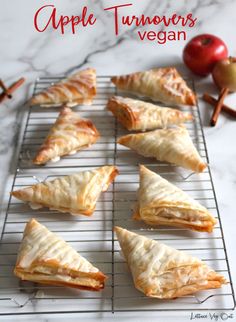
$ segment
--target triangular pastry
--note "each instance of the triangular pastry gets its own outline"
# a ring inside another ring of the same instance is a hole
[[[179,126],[179,127],[167,129],[161,129],[144,133],[131,134],[123,136],[118,139],[118,143],[130,148],[138,153],[143,156],[148,157],[153,157],[160,161],[166,161],[178,165],[196,172],[202,172],[206,167],[206,165],[201,158],[199,154],[194,146],[186,128],[183,126]]]
[[[91,105],[96,94],[96,70],[92,68],[87,68],[87,69],[80,71],[61,81],[52,85],[41,92],[33,96],[30,101],[30,105],[44,105],[45,107],[50,106],[59,106],[66,103],[70,104],[72,106],[79,104]]]
[[[33,161],[33,163],[38,165],[43,164],[51,160],[57,161],[62,156],[74,153],[91,145],[95,143],[99,137],[99,133],[93,123],[89,120],[81,118],[78,114],[74,112],[68,107],[64,107],[61,111],[55,123],[50,130],[48,135]]]
[[[139,100],[135,100],[130,98],[118,96],[112,96],[108,102],[107,107],[113,114],[122,124],[125,127],[129,130],[142,131],[151,130],[159,128],[165,128],[171,125],[181,124],[182,123],[194,119],[190,113],[184,113],[176,109],[172,108],[158,106],[150,103]]]
[[[25,228],[17,259],[16,265],[14,271],[15,275],[23,280],[31,281],[46,284],[64,286],[93,291],[98,291],[104,288],[104,282],[107,277],[69,245],[62,239],[55,234],[49,231],[46,227],[39,223],[35,219],[31,219],[27,224]]]
[[[186,83],[178,72],[175,67],[167,67],[165,68],[156,68],[146,71],[140,72],[136,72],[128,75],[116,76],[111,78],[111,80],[117,87],[119,89],[131,92],[136,94],[139,96],[143,96],[151,98],[152,100],[162,102],[167,104],[196,105],[196,99],[195,95],[192,90],[188,87]]]
[[[28,202],[30,206],[34,209],[45,207],[62,212],[70,212],[72,215],[83,214],[88,216],[92,214],[95,208],[97,200],[102,192],[106,191],[118,173],[118,170],[113,166],[104,166],[93,170],[80,172],[72,175],[63,176],[50,181],[46,181],[29,187],[12,192],[13,196],[25,202]]]
[[[201,205],[186,193],[157,174],[144,167],[146,166],[140,165],[140,184],[138,192],[138,205],[134,215],[134,219],[142,220],[148,224],[153,225],[167,225],[185,227],[193,230],[205,232],[212,232],[216,221],[206,208]]]
[[[197,258],[175,249],[159,242],[134,233],[119,227],[115,227],[116,234],[124,256],[132,273],[134,283],[136,288],[147,296],[162,299],[171,299],[194,293],[201,290],[218,288],[227,283],[224,277],[214,271],[203,262]]]

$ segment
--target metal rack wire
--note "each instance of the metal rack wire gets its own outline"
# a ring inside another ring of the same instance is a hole
[[[201,174],[196,174],[169,164],[142,157],[124,147],[117,145],[116,138],[127,133],[105,108],[108,97],[117,93],[108,76],[98,77],[98,94],[92,106],[78,106],[74,108],[81,116],[92,119],[101,134],[100,140],[93,146],[72,156],[63,157],[58,163],[49,163],[42,167],[35,166],[31,163],[32,157],[58,115],[58,108],[47,108],[33,107],[29,109],[26,119],[16,171],[10,179],[8,192],[48,179],[108,164],[114,164],[120,169],[120,174],[107,192],[103,194],[97,204],[96,210],[92,217],[79,216],[75,217],[46,209],[33,210],[16,199],[10,197],[6,202],[6,210],[2,215],[2,231],[0,247],[0,315],[58,313],[107,313],[141,311],[173,311],[226,310],[235,308],[235,299],[223,234],[210,168]],[[162,301],[145,297],[135,289],[128,268],[119,253],[119,246],[112,229],[114,225],[119,225],[197,256],[226,277],[231,282],[220,289],[204,291],[194,296],[188,296],[170,301]],[[22,281],[13,276],[13,269],[25,224],[33,216],[40,222],[61,236],[109,277],[104,291],[98,293],[86,292],[58,287],[53,287]],[[219,222],[212,234],[192,232],[185,229],[164,227],[152,228],[140,222],[136,222],[131,219],[132,209],[136,199],[136,191],[138,187],[138,164],[143,164],[160,174],[187,192],[209,209]],[[198,107],[182,107],[181,109],[193,113],[194,121],[186,124],[190,134],[203,159],[209,161]],[[39,78],[35,83],[34,94],[61,78],[59,77]]]

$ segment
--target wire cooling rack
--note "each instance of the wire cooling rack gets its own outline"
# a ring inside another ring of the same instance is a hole
[[[28,111],[19,148],[19,156],[15,172],[10,179],[10,185],[7,193],[6,210],[2,215],[2,232],[0,248],[0,315],[26,314],[79,313],[108,313],[142,311],[173,311],[226,310],[235,308],[235,300],[222,229],[210,168],[203,173],[196,174],[175,166],[139,156],[134,152],[116,143],[116,138],[127,133],[105,107],[108,97],[117,93],[108,76],[98,77],[98,94],[92,106],[78,106],[74,108],[82,117],[89,118],[93,121],[101,134],[100,140],[93,146],[72,156],[66,156],[56,163],[49,163],[43,167],[35,166],[30,162],[58,115],[59,108],[32,107]],[[195,295],[168,301],[148,298],[135,289],[129,270],[119,252],[119,246],[112,228],[115,224],[175,247],[200,258],[214,269],[224,275],[230,283],[220,289],[203,291]],[[66,240],[73,247],[109,277],[104,290],[98,293],[43,285],[29,282],[21,281],[12,274],[25,224],[33,217]],[[136,191],[138,187],[138,164],[143,164],[161,175],[187,192],[207,208],[219,221],[212,234],[194,232],[179,228],[159,227],[154,229],[141,222],[136,222],[131,219],[132,209],[136,199]],[[91,217],[79,216],[75,217],[46,209],[34,210],[13,197],[9,199],[9,192],[47,179],[101,166],[106,164],[114,164],[119,168],[120,174],[107,192],[102,194],[97,204],[96,211]],[[192,138],[203,159],[208,162],[207,152],[198,107],[183,107],[181,110],[191,112],[195,120],[186,124]],[[35,83],[34,94],[53,83],[61,77],[39,78]]]

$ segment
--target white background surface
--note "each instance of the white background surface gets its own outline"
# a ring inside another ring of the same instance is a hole
[[[159,45],[155,43],[140,42],[134,32],[123,30],[119,38],[114,37],[113,26],[113,18],[110,13],[103,11],[103,7],[107,7],[113,4],[124,3],[128,1],[77,1],[73,0],[43,1],[37,2],[30,0],[2,0],[0,12],[0,67],[1,77],[8,84],[23,76],[27,78],[27,83],[15,94],[13,99],[1,105],[0,112],[1,125],[0,130],[0,189],[4,191],[4,181],[8,173],[9,166],[14,154],[20,122],[21,106],[28,96],[30,84],[39,76],[62,74],[73,71],[81,67],[94,66],[99,74],[106,74],[127,73],[138,70],[147,69],[155,66],[176,65],[185,75],[189,73],[182,64],[181,56],[184,42],[167,43],[166,45]],[[225,115],[221,115],[217,127],[211,129],[208,125],[212,109],[204,103],[200,102],[210,162],[225,235],[226,242],[232,274],[234,281],[236,276],[235,233],[236,222],[235,215],[236,183],[236,157],[235,136],[236,130],[235,121]],[[188,1],[133,0],[132,13],[151,15],[155,13],[159,15],[169,15],[176,11],[182,15],[191,12],[199,19],[196,27],[188,31],[188,39],[199,33],[213,33],[223,39],[227,44],[231,55],[236,57],[235,24],[236,1],[212,1],[208,0]],[[79,14],[83,5],[88,5],[99,19],[96,28],[81,29],[75,36],[68,33],[62,36],[56,31],[50,30],[40,34],[33,29],[33,16],[38,7],[44,4],[54,3],[61,14]],[[210,78],[204,79],[196,78],[197,93],[200,98],[204,91],[217,94],[217,92]],[[165,321],[189,321],[190,313],[178,313],[178,317],[165,317]],[[133,313],[129,316],[122,314],[125,321],[144,321],[140,314]],[[161,319],[162,315],[154,314],[151,318],[144,315],[146,321]],[[229,105],[236,106],[236,98],[234,94],[229,100]],[[121,320],[120,316],[116,315],[108,320]],[[194,319],[198,321],[211,321],[209,316],[205,319]],[[26,317],[18,317],[19,321],[26,321]],[[85,320],[86,316],[75,317]],[[58,317],[51,318],[58,321]],[[236,314],[233,318],[236,322]],[[66,320],[70,320],[67,315]],[[100,319],[106,321],[104,317]]]

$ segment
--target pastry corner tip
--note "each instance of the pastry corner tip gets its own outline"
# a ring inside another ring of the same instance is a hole
[[[118,233],[122,231],[123,229],[119,226],[114,226],[113,229],[116,233]]]
[[[40,100],[39,102],[38,97],[39,94],[33,96],[29,99],[28,103],[30,106],[34,106],[40,104]]]
[[[119,173],[119,171],[116,165],[105,165],[99,169],[104,169],[104,170],[107,174],[109,173],[113,180]]]
[[[29,219],[28,223],[35,224],[39,224],[39,222],[33,217]]]
[[[32,229],[32,228],[40,225],[40,223],[34,218],[30,218],[28,222],[27,222],[25,226],[24,233],[25,234],[29,233]]]
[[[153,174],[153,171],[148,168],[144,165],[140,164],[139,166],[139,170],[140,176],[144,176],[148,174]]]
[[[135,209],[135,210],[132,216],[132,219],[136,221],[140,221],[141,219],[138,209]]]
[[[84,69],[79,71],[80,72],[86,72],[84,73],[89,72],[90,72],[96,75],[97,72],[95,68],[93,67],[88,67]]]
[[[27,103],[29,107],[33,106],[34,105],[32,101],[33,101],[33,98],[32,98],[28,100]]]
[[[122,136],[117,139],[117,143],[122,145],[126,145],[129,139],[129,135],[133,135],[131,134],[126,135]]]
[[[197,102],[197,98],[195,94],[194,93],[188,97],[187,104],[192,106],[196,106]]]
[[[71,113],[72,111],[72,110],[68,103],[66,103],[62,105],[60,109],[60,116],[62,114]]]
[[[203,162],[201,162],[198,167],[198,172],[200,173],[204,171],[207,167],[208,166],[207,163]]]
[[[210,219],[210,224],[209,224],[207,232],[210,233],[212,233],[214,229],[217,222],[217,220],[210,214],[209,213]]]
[[[37,155],[32,161],[33,164],[36,165],[43,165],[46,163],[45,159],[44,161],[40,155]]]
[[[16,277],[20,277],[21,279],[21,276],[18,271],[18,264],[16,263],[14,267],[13,272]]]
[[[139,170],[140,172],[145,171],[146,167],[142,164],[139,164]]]
[[[114,164],[113,169],[114,176],[117,176],[119,173],[119,168],[118,170],[117,165],[116,167]]]
[[[193,121],[194,120],[194,116],[190,113],[186,113],[186,120],[189,121]]]
[[[10,192],[10,196],[12,196],[16,198],[20,198],[21,194],[21,190],[15,190]]]
[[[112,76],[110,79],[113,84],[116,84],[117,78],[117,76]]]
[[[92,72],[96,74],[97,71],[96,70],[94,67],[88,67],[87,70],[91,70]]]
[[[40,160],[39,162],[37,155],[34,159],[33,157],[32,163],[35,165],[40,165]]]
[[[116,103],[115,96],[111,96],[108,100],[106,106],[107,109],[112,112],[114,111],[114,104]]]

